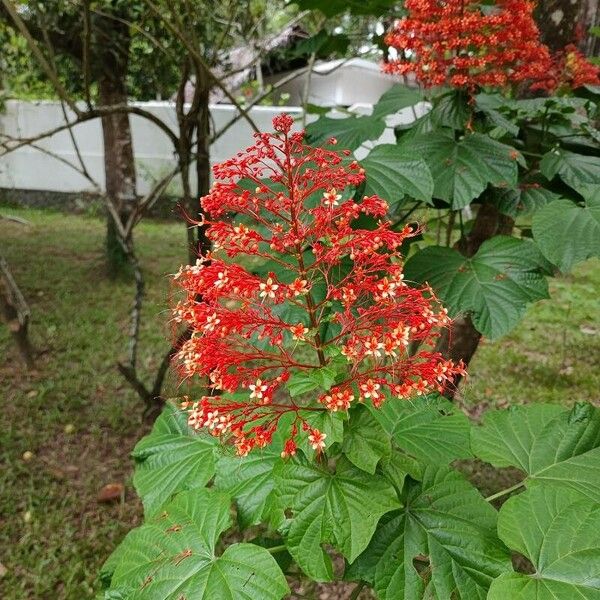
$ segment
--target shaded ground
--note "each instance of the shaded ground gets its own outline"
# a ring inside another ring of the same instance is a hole
[[[0,598],[8,600],[39,599],[81,600],[93,596],[98,568],[127,531],[141,520],[141,508],[131,485],[130,449],[146,431],[140,420],[141,403],[113,368],[117,358],[125,351],[131,283],[106,279],[102,259],[104,223],[95,218],[4,207],[0,205],[0,213],[21,216],[31,223],[26,226],[0,219],[0,250],[6,257],[33,311],[32,340],[42,353],[36,372],[25,373],[9,340],[7,329],[0,324],[0,397],[3,408],[0,418],[0,565]],[[574,275],[552,282],[554,299],[534,306],[517,332],[500,342],[484,344],[472,366],[470,378],[462,390],[461,400],[477,417],[481,407],[543,400],[568,403],[580,400],[599,401],[600,323],[597,299],[600,288],[600,261],[591,261],[577,269]],[[150,374],[169,343],[167,316],[169,285],[165,274],[176,270],[185,257],[184,227],[180,223],[144,223],[138,230],[140,257],[148,276],[148,296],[145,304],[140,363]],[[484,466],[468,465],[469,472],[488,494],[501,489],[514,475],[502,473],[492,480]],[[112,504],[98,504],[97,492],[107,483],[124,483],[124,499]],[[309,598],[347,599],[348,589],[321,589],[307,593]],[[171,378],[166,387],[175,394],[176,384]]]

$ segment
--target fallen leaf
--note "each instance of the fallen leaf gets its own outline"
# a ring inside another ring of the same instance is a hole
[[[8,572],[8,570],[1,562],[0,564],[0,578],[4,577]]]
[[[102,503],[106,503],[115,501],[121,499],[124,493],[124,488],[123,484],[119,483],[109,483],[104,486],[99,492],[97,496],[97,501]]]
[[[583,334],[590,335],[596,335],[600,332],[597,328],[589,326],[583,325],[581,327],[580,325],[580,330]]]

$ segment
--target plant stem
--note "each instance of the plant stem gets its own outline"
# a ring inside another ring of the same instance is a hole
[[[524,486],[525,482],[526,481],[522,481],[510,487],[500,491],[484,499],[490,503],[491,502]]]
[[[365,585],[365,582],[362,581],[357,584],[349,598],[349,600],[357,600],[358,597]]]
[[[456,215],[456,212],[451,210],[449,213],[448,223],[446,229],[446,246],[450,247],[450,244],[452,239],[452,235],[454,227]]]
[[[272,554],[273,554],[287,550],[287,546],[285,545],[279,545],[277,546],[276,546],[268,548],[266,549]]]

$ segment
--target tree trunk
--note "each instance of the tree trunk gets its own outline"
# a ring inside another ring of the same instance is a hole
[[[600,54],[600,37],[589,32],[591,28],[600,26],[600,0],[587,0],[583,15],[583,21],[585,32],[585,37],[580,43],[580,48],[587,56],[596,57]]]
[[[104,146],[105,182],[107,200],[115,206],[122,223],[126,222],[134,206],[136,199],[136,174],[129,117],[128,113],[114,113],[102,117],[102,123]],[[116,227],[113,218],[108,214],[106,246],[109,272],[114,275],[122,271],[128,260],[126,254],[119,241]],[[124,81],[110,77],[103,77],[98,80],[99,100],[101,105],[107,106],[126,103],[127,97]]]
[[[538,3],[535,14],[538,25],[540,29],[542,41],[554,52],[562,50],[568,44],[577,44],[583,52],[590,56],[594,56],[598,45],[598,38],[589,33],[590,28],[598,25],[599,13],[599,0],[545,0]]]
[[[105,183],[107,200],[113,204],[122,222],[126,222],[136,203],[136,175],[130,122],[128,113],[120,112],[103,116],[101,120],[103,132],[104,149]],[[98,99],[101,106],[126,105],[128,101],[126,78],[128,70],[130,39],[130,32],[126,24],[127,14],[117,11],[113,18],[102,17],[97,21],[96,31],[98,50],[97,62],[100,67],[97,74],[98,90]],[[119,240],[115,224],[109,213],[107,224],[106,248],[109,274],[114,275],[123,271],[128,263],[128,258]]]
[[[202,215],[199,203],[199,199],[209,193],[210,189],[210,178],[211,174],[210,159],[210,120],[209,97],[210,88],[206,86],[199,92],[200,96],[198,114],[197,137],[197,154],[196,163],[197,185],[196,212],[201,219]],[[203,255],[210,250],[210,242],[206,236],[206,226],[199,226],[197,229],[197,240],[196,247],[197,253]]]
[[[484,201],[479,208],[471,232],[457,242],[456,249],[468,258],[474,256],[484,242],[496,235],[510,235],[514,224],[513,219],[501,214],[494,205]],[[450,329],[444,331],[438,343],[437,348],[445,357],[457,362],[461,359],[467,366],[475,353],[481,340],[481,335],[474,326],[470,315],[466,315],[455,320]],[[456,391],[460,378],[456,378],[455,386],[447,391],[446,395],[452,399]]]

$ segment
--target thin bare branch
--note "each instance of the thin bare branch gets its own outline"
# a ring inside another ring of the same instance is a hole
[[[34,364],[34,352],[29,340],[28,334],[28,330],[30,315],[30,310],[21,291],[13,277],[9,269],[8,264],[4,258],[0,254],[0,313],[6,322],[9,330],[18,347],[23,360],[28,368],[33,368]]]
[[[91,66],[90,62],[91,52],[91,21],[90,0],[83,0],[83,30],[82,34],[83,38],[82,51],[82,64],[84,93],[86,102],[88,109],[92,108],[90,89],[91,83]]]
[[[98,191],[101,189],[99,184],[93,179],[87,170],[79,167],[63,157],[33,142],[28,145],[32,148],[51,157],[56,160],[64,164],[75,171],[90,182]],[[20,138],[14,138],[5,134],[0,134],[0,137],[5,138],[11,141],[20,141]]]
[[[145,0],[145,2],[156,15],[160,18],[166,26],[183,44],[197,64],[201,66],[209,79],[213,84],[220,88],[229,101],[240,111],[241,115],[249,124],[255,132],[259,133],[259,128],[247,112],[240,104],[221,78],[214,73],[206,62],[204,58],[190,42],[184,33],[176,27],[168,20],[164,19],[163,13],[157,5],[151,0]]]
[[[0,143],[0,149],[4,150],[0,153],[0,157],[18,149],[54,135],[60,132],[73,127],[81,123],[110,114],[118,112],[125,112],[137,115],[148,120],[157,126],[168,136],[175,147],[177,147],[178,141],[178,137],[172,129],[164,122],[159,118],[150,112],[138,106],[134,106],[125,104],[120,105],[104,106],[100,106],[84,112],[80,112],[76,119],[27,138],[21,138],[13,145],[8,145],[5,143]]]

